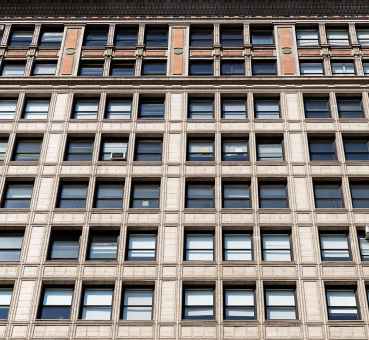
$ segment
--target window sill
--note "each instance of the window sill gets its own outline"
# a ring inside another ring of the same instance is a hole
[[[210,267],[211,266],[216,266],[216,262],[215,261],[211,261],[193,260],[184,260],[183,262],[183,266],[188,267],[206,266]]]
[[[185,208],[184,211],[186,213],[215,213],[217,210],[214,208]]]
[[[257,123],[283,123],[283,119],[279,117],[280,118],[269,118],[271,119],[265,118],[259,118],[255,117],[254,122]]]
[[[298,320],[265,320],[265,325],[271,325],[276,326],[278,325],[283,326],[287,326],[300,325],[301,323],[301,321],[297,319]]]
[[[106,266],[108,265],[113,266],[117,266],[118,264],[118,263],[117,259],[86,259],[83,264],[85,266],[94,266],[98,267],[103,265]]]
[[[138,267],[153,266],[157,266],[158,264],[158,262],[157,261],[145,260],[140,261],[136,260],[125,260],[123,263],[124,266],[131,267],[135,267],[140,266]]]
[[[337,165],[341,165],[341,162],[337,160],[313,160],[308,163],[312,166],[329,165],[327,166]]]
[[[221,161],[221,165],[224,166],[236,166],[238,165],[247,166],[251,165],[251,161],[249,160],[235,160],[231,161]]]
[[[289,208],[259,208],[258,211],[260,213],[269,213],[273,214],[284,213],[291,213],[291,209]]]
[[[160,212],[160,208],[129,208],[128,211],[128,213],[158,213]]]
[[[345,208],[315,208],[314,211],[316,213],[326,213],[330,214],[341,213],[346,213],[349,211]]]
[[[213,118],[187,118],[187,123],[200,123],[198,122],[205,123],[215,123],[215,119]]]
[[[308,123],[333,123],[335,119],[327,117],[322,117],[324,118],[305,118],[305,122]]]
[[[71,213],[69,212],[83,213],[87,213],[87,209],[85,208],[67,208],[61,207],[57,207],[53,210],[55,210],[55,212],[66,212]]]
[[[79,263],[79,259],[48,259],[45,261],[45,265],[52,266],[61,266],[59,265],[68,266],[77,266]]]
[[[343,118],[339,118],[339,122],[341,123],[345,123],[360,122],[366,122],[369,120],[365,117],[354,117],[350,118],[342,117]]]
[[[221,118],[220,122],[223,123],[238,123],[242,122],[244,123],[248,123],[251,121],[247,118],[241,118],[237,119],[233,118],[228,119],[226,118]]]
[[[333,326],[338,326],[336,325],[342,326],[342,322],[345,326],[349,326],[350,324],[359,325],[363,325],[365,324],[364,320],[328,320],[327,323],[328,326],[332,325]]]
[[[329,266],[341,267],[352,266],[356,264],[351,260],[333,261],[335,260],[328,261],[320,260],[322,261],[321,264],[324,267],[331,267]]]
[[[263,50],[267,49],[268,50],[272,50],[276,48],[277,47],[273,44],[274,45],[255,45],[251,44],[251,48],[254,50]]]
[[[202,325],[200,326],[210,325],[214,326],[217,325],[217,322],[214,315],[214,317],[211,320],[207,319],[195,319],[197,320],[191,319],[193,320],[187,319],[183,319],[179,322],[183,325],[188,326],[192,325],[197,326],[199,326],[200,323]]]
[[[80,160],[71,161],[67,160],[68,161],[64,161],[63,160],[62,165],[66,165],[70,166],[70,165],[74,166],[87,165],[92,165],[92,160],[88,161],[84,161]]]
[[[142,160],[138,161],[133,161],[132,164],[134,166],[160,166],[162,165],[162,161],[147,161]]]
[[[34,166],[39,165],[39,161],[23,161],[17,160],[16,160],[9,161],[8,165],[23,165],[23,166],[27,165]]]
[[[346,165],[363,165],[367,166],[369,164],[369,160],[348,160],[347,162],[346,160]]]
[[[250,266],[254,267],[256,264],[255,260],[251,260],[247,261],[243,260],[238,261],[236,260],[230,261],[232,260],[226,261],[225,260],[220,263],[224,266],[231,267],[239,267]]]
[[[249,326],[252,325],[259,325],[259,321],[257,319],[249,320],[243,320],[239,319],[241,320],[223,320],[222,323],[223,325],[228,326],[244,327],[245,323]]]
[[[97,165],[99,166],[103,166],[120,165],[127,165],[127,161],[109,160],[100,160],[102,161],[97,161]]]
[[[153,320],[119,320],[118,323],[120,325],[136,326],[138,324],[140,326],[151,326],[155,323],[154,322]]]
[[[251,208],[222,208],[221,213],[252,213],[253,211],[254,210],[250,207]]]
[[[213,159],[213,161],[186,161],[185,164],[187,166],[212,166],[216,165],[216,163]]]
[[[105,213],[111,211],[109,212],[117,213],[121,213],[123,209],[123,206],[119,208],[92,208],[91,211],[93,213]]]
[[[285,160],[258,160],[257,162],[256,160],[256,165],[274,165],[272,166],[279,165],[285,165],[285,166],[287,165]]]
[[[61,324],[68,324],[72,323],[71,319],[40,319],[36,318],[35,320],[35,324],[41,325],[56,324],[54,323]]]
[[[276,265],[280,266],[295,267],[296,265],[295,261],[293,260],[291,261],[261,261],[261,263],[259,263],[263,266],[270,267],[275,267]]]

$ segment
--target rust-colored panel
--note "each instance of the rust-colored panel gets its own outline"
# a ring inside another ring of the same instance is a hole
[[[225,57],[242,57],[243,55],[243,51],[239,50],[241,51],[235,50],[230,50],[226,51],[223,51],[222,55]]]
[[[273,50],[254,50],[253,52],[253,56],[258,57],[273,57],[275,55]]]
[[[294,39],[292,27],[277,27],[278,41],[278,45],[279,49],[278,53],[280,60],[281,71],[281,75],[296,75],[297,70],[296,67],[296,60],[297,56],[295,54],[294,43]]]
[[[37,55],[38,58],[56,58],[58,55],[58,50],[39,50],[36,55]]]
[[[25,50],[8,50],[5,55],[5,57],[12,58],[16,58],[25,59],[27,55],[27,51]]]
[[[303,57],[306,56],[313,56],[317,57],[321,56],[321,52],[320,49],[299,49],[298,51],[298,55]]]
[[[82,57],[93,58],[103,58],[104,56],[104,51],[106,50],[92,50],[88,49],[90,50],[83,50],[81,54],[82,54]]]
[[[166,51],[160,50],[147,50],[144,52],[144,56],[151,57],[165,57],[166,55]]]
[[[82,28],[67,28],[65,40],[64,48],[61,61],[60,75],[73,75],[74,66],[78,59],[78,54],[79,47],[78,45],[81,40],[80,37],[82,33]]]
[[[170,55],[171,59],[171,63],[170,72],[171,75],[184,75],[184,58],[185,32],[185,28],[174,28],[173,26],[172,31],[172,37],[171,46],[172,46]]]
[[[212,50],[192,50],[191,53],[191,57],[212,57]]]
[[[135,58],[136,54],[135,56],[135,50],[116,50],[113,52],[113,56],[116,57],[128,57]]]
[[[352,57],[352,50],[350,49],[346,50],[342,49],[343,50],[339,49],[332,49],[331,51],[331,55],[334,56],[343,56]]]

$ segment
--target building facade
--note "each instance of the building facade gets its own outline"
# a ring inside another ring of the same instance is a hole
[[[202,1],[58,1],[3,1],[0,16],[0,339],[141,339],[227,339],[369,339],[369,233],[364,232],[369,220],[369,11],[368,1]]]

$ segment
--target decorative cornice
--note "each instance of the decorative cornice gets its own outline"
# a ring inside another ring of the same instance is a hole
[[[173,0],[51,0],[0,0],[1,9],[0,17],[22,18],[53,17],[75,17],[79,18],[90,17],[112,17],[117,18],[130,16],[143,17],[155,16],[188,17],[208,16],[213,17],[253,17],[257,16],[273,18],[288,17],[325,17],[369,17],[369,11],[368,0],[200,0],[177,1]]]

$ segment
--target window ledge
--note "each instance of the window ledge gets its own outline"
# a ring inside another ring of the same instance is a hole
[[[334,119],[332,118],[325,117],[323,118],[305,118],[305,122],[310,123],[333,123],[334,121]]]
[[[97,161],[97,165],[99,166],[103,166],[120,165],[127,165],[127,161],[123,161],[109,160],[103,160],[105,161],[100,160],[102,161]]]
[[[251,207],[249,208],[222,208],[221,213],[249,213],[253,213],[253,209]]]
[[[223,325],[228,326],[244,327],[245,326],[245,322],[248,326],[253,325],[259,325],[259,321],[256,319],[252,319],[254,320],[223,320],[222,323]]]
[[[293,261],[261,261],[261,265],[263,266],[270,267],[275,267],[276,265],[281,266],[295,267],[296,265],[295,261],[291,260]]]
[[[352,118],[339,118],[339,122],[341,123],[345,123],[360,122],[366,122],[369,120],[365,117],[354,117]]]
[[[216,122],[214,118],[208,119],[203,119],[187,118],[187,123],[200,123],[198,122],[205,123],[214,123]]]
[[[32,210],[29,208],[9,208],[1,207],[0,210],[2,213],[5,212],[13,212],[11,213],[18,212],[29,212]]]
[[[251,121],[247,118],[243,118],[237,119],[232,118],[232,119],[221,118],[220,122],[224,124],[225,123],[248,123]]]
[[[67,208],[59,207],[55,207],[55,212],[70,212],[68,213],[72,212],[83,213],[87,213],[87,209],[85,208]]]
[[[259,118],[255,117],[254,122],[257,123],[282,123],[285,121],[281,118],[269,119],[263,118]]]
[[[123,262],[124,266],[131,267],[135,267],[140,266],[138,267],[153,266],[157,266],[158,264],[158,262],[157,261],[153,261],[147,260],[149,261],[141,260],[143,261],[131,260],[126,260]]]
[[[118,263],[117,259],[86,259],[83,263],[84,266],[93,266],[98,267],[104,265],[104,267],[110,265],[108,266],[114,267],[118,265]]]
[[[217,210],[214,208],[185,208],[184,211],[186,213],[215,213]]]
[[[316,213],[326,213],[330,214],[341,213],[348,213],[348,210],[345,208],[315,208],[313,211]]]
[[[348,160],[350,161],[346,161],[346,165],[363,165],[368,166],[369,162],[369,160]]]
[[[162,161],[144,161],[140,160],[142,161],[133,161],[132,164],[134,166],[160,166],[162,165]]]
[[[328,320],[327,323],[328,326],[336,326],[338,325],[343,327],[342,322],[346,327],[352,324],[355,325],[363,325],[366,323],[362,320]]]
[[[112,325],[113,323],[113,321],[111,320],[90,320],[78,319],[76,322],[76,324],[80,326],[81,325],[88,325],[88,326],[99,324],[99,326],[108,325]]]
[[[289,326],[300,325],[301,323],[301,321],[297,319],[298,320],[265,320],[265,325],[271,326],[269,325],[278,326]]]
[[[212,166],[216,165],[216,162],[214,161],[186,161],[185,164],[187,166]]]
[[[119,325],[123,325],[134,326],[138,325],[141,326],[151,326],[155,323],[154,322],[153,320],[121,320],[121,318],[118,322]]]
[[[87,165],[92,165],[92,161],[82,161],[74,160],[76,161],[71,161],[67,160],[69,161],[64,161],[63,160],[62,165],[70,165],[68,166],[72,165],[74,166]]]
[[[185,326],[189,326],[193,325],[194,326],[200,326],[198,325],[204,326],[208,325],[215,326],[217,325],[216,317],[214,315],[213,319],[209,320],[210,319],[204,319],[190,320],[182,319],[180,322],[181,325]]]
[[[211,266],[216,266],[216,262],[214,261],[210,261],[192,260],[193,261],[188,260],[184,260],[183,262],[183,266],[188,267],[206,266],[210,267]]]
[[[323,261],[322,259],[321,265],[324,267],[332,267],[330,266],[339,267],[353,266],[357,264],[351,260],[334,261]]]
[[[289,208],[259,208],[259,213],[269,213],[273,214],[284,213],[291,213],[291,209]]]
[[[249,160],[241,160],[237,161],[221,161],[221,165],[224,166],[234,166],[241,165],[245,166],[246,164],[246,166],[251,165],[251,161]]]
[[[158,213],[160,212],[160,208],[129,208],[128,211],[130,213]]]
[[[259,161],[256,161],[256,165],[274,165],[272,166],[278,165],[282,165],[287,166],[287,164],[285,160],[263,160]]]
[[[40,319],[36,318],[35,321],[36,324],[40,325],[44,325],[55,324],[55,323],[60,324],[71,324],[72,322],[70,318],[68,319]]]
[[[78,259],[69,259],[71,260],[65,259],[48,259],[45,261],[45,265],[48,266],[76,266],[80,263]]]
[[[238,266],[242,267],[246,266],[250,266],[254,267],[256,264],[255,260],[246,261],[242,260],[243,261],[232,260],[234,261],[228,260],[230,261],[223,261],[220,263],[224,266],[231,267],[238,267]]]
[[[91,211],[93,213],[102,213],[100,212],[104,213],[108,212],[117,213],[121,213],[123,209],[123,206],[119,208],[92,208]]]
[[[20,160],[16,161],[15,160],[13,161],[9,161],[8,165],[24,165],[22,166],[29,165],[33,166],[35,165],[39,165],[39,161],[18,161]]]
[[[322,166],[327,165],[331,166],[334,165],[341,165],[341,162],[337,160],[314,160],[309,162],[309,163],[312,167],[313,166],[319,165],[317,166],[324,165]]]

